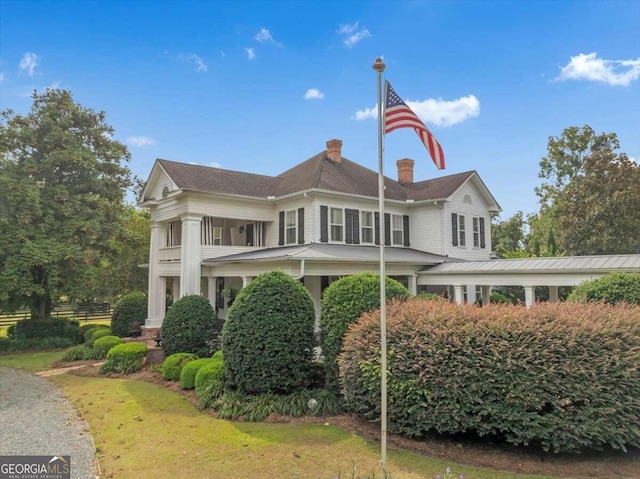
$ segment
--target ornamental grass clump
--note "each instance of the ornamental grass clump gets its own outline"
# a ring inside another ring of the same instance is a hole
[[[535,445],[546,451],[562,452],[609,447],[623,450],[640,444],[640,307],[624,305],[553,303],[540,303],[530,308],[507,305],[488,305],[481,308],[440,302],[412,300],[389,305],[387,317],[388,365],[388,415],[390,432],[418,438],[434,432],[447,434],[468,433],[500,439],[515,445]],[[348,330],[339,361],[345,401],[348,408],[362,418],[376,421],[380,414],[380,340],[379,311],[366,314]]]

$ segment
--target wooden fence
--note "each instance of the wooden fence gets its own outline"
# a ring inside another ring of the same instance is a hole
[[[51,311],[51,317],[68,318],[74,318],[78,320],[82,323],[86,322],[101,321],[110,321],[112,318],[112,308],[107,304],[97,306],[94,311],[90,311],[89,308],[78,306],[74,307],[70,305],[63,305]],[[30,311],[26,310],[22,310],[14,313],[6,313],[0,312],[0,327],[6,327],[16,323],[17,321],[30,318]]]

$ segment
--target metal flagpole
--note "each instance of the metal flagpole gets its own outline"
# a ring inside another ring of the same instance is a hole
[[[383,127],[384,123],[383,112],[383,100],[381,79],[385,66],[381,58],[377,58],[372,68],[377,72],[378,114],[378,153],[379,173],[378,177],[379,191],[379,236],[380,266],[380,332],[381,338],[380,342],[381,356],[381,458],[382,478],[386,479],[387,475],[386,451],[387,447],[387,360],[386,327],[386,284],[385,261],[385,215],[383,161]]]

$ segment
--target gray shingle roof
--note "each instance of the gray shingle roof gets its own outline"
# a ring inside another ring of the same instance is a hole
[[[181,190],[227,194],[263,198],[270,196],[282,196],[311,189],[318,189],[377,198],[378,194],[378,173],[344,158],[340,163],[334,163],[326,157],[328,152],[324,151],[274,177],[190,164],[158,159],[157,163],[163,168]],[[476,172],[470,171],[406,185],[385,176],[385,198],[403,201],[407,199],[420,200],[446,199]]]

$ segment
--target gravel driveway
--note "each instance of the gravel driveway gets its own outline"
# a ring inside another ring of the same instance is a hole
[[[69,455],[71,460],[71,478],[90,479],[96,477],[97,473],[94,444],[86,423],[77,413],[69,401],[58,388],[47,380],[25,371],[6,367],[0,367],[0,455]]]

